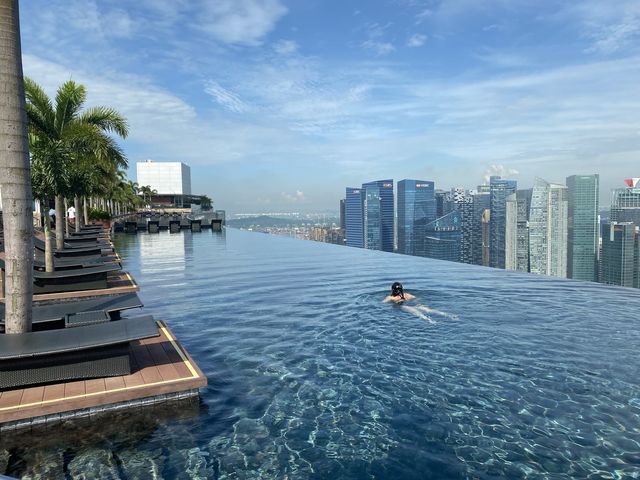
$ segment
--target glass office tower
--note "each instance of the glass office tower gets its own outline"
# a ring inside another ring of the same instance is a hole
[[[363,184],[361,189],[363,205],[363,228],[364,248],[384,251],[393,252],[394,248],[394,203],[393,180],[380,180]]]
[[[347,187],[345,201],[345,224],[346,246],[364,248],[363,223],[363,201],[361,188]]]
[[[472,228],[473,256],[472,264],[488,266],[489,252],[489,244],[487,230],[489,226],[490,196],[490,192],[477,192],[473,197],[473,224]]]
[[[462,241],[461,218],[462,214],[460,210],[453,210],[453,211],[437,219],[426,226],[425,249],[425,256],[438,259],[459,262],[461,258],[461,245]]]
[[[635,242],[635,225],[631,222],[622,222],[624,223],[611,222],[603,225],[601,278],[598,280],[605,284],[618,285],[630,287],[634,287],[634,280],[636,276],[634,270],[637,265],[635,254],[637,250]]]
[[[505,252],[506,230],[506,207],[507,197],[516,191],[517,187],[517,182],[513,180],[502,179],[498,176],[490,176],[490,207],[491,211],[490,216],[489,231],[490,241],[489,250],[490,248],[489,262],[491,267],[500,268],[505,269]]]
[[[599,205],[599,175],[575,175],[567,177],[566,182],[568,189],[568,234],[567,257],[568,277],[580,280],[591,281],[597,281],[597,254],[599,235],[598,215]]]
[[[636,226],[640,226],[640,178],[633,178],[625,180],[629,188],[614,189],[612,193],[611,204],[610,220],[617,222],[633,222]]]
[[[419,180],[406,179],[398,182],[397,198],[398,202],[397,210],[398,224],[398,252],[403,254],[424,256],[424,240],[426,233],[426,225],[436,219],[436,204],[434,182]]]

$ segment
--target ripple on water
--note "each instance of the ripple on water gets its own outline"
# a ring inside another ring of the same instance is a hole
[[[640,311],[640,292],[589,284],[228,230],[225,234],[199,233],[119,236],[114,240],[127,268],[140,283],[146,311],[166,320],[209,378],[199,405],[160,416],[136,414],[111,418],[101,428],[56,432],[55,439],[17,437],[0,449],[0,465],[16,476],[63,470],[68,477],[265,479],[292,478],[633,478],[638,476],[640,461],[640,386],[637,347],[640,342],[639,322],[628,313]],[[401,280],[433,323],[413,313],[381,302],[391,282]]]

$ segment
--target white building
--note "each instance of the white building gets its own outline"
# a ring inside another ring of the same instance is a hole
[[[191,184],[190,167],[182,162],[155,162],[151,160],[147,160],[143,162],[137,162],[137,182],[140,187],[145,186],[150,186],[152,190],[156,190],[158,195],[191,195]]]
[[[530,271],[534,273],[563,277],[567,277],[567,250],[568,228],[568,200],[567,187],[563,185],[553,184],[536,177],[531,199],[529,229]]]

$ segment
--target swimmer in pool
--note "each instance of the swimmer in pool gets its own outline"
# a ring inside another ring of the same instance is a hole
[[[434,309],[422,304],[413,302],[409,305],[405,304],[405,300],[411,300],[416,298],[414,295],[404,292],[402,286],[399,282],[395,282],[391,288],[391,294],[384,299],[383,302],[393,302],[399,305],[402,310],[407,312],[433,324],[437,323],[431,318],[430,314],[434,314],[440,316],[452,319],[457,319],[458,317],[449,313]]]
[[[391,295],[388,295],[382,302],[388,302],[401,303],[406,300],[410,300],[416,298],[415,296],[409,293],[405,293],[403,290],[403,285],[399,282],[394,282],[391,287]]]

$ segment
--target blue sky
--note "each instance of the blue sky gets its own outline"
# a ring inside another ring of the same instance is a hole
[[[234,212],[335,210],[346,187],[381,178],[434,180],[437,188],[474,187],[489,173],[501,173],[518,180],[520,187],[531,187],[535,175],[562,184],[567,174],[601,174],[602,204],[608,204],[610,188],[622,186],[622,178],[640,175],[640,2],[636,0],[564,2],[517,0],[376,0],[360,1],[308,0],[120,0],[22,0],[21,11],[24,71],[53,95],[57,86],[70,78],[87,85],[90,105],[105,104],[119,109],[130,121],[131,135],[122,143],[135,172],[136,160],[183,161],[191,166],[193,190],[213,197],[216,207]]]

